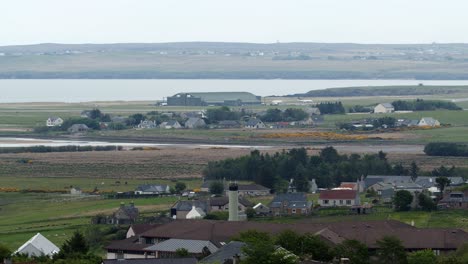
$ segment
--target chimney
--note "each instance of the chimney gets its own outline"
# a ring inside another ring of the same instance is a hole
[[[239,221],[238,206],[238,185],[235,183],[231,183],[229,187],[229,192],[228,196],[229,200],[229,221]]]

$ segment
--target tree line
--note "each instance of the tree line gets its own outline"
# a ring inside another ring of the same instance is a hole
[[[392,164],[387,160],[386,153],[382,152],[375,154],[366,154],[362,156],[358,154],[345,155],[341,155],[332,147],[326,147],[320,151],[319,155],[308,155],[305,148],[298,148],[287,151],[277,152],[273,155],[261,153],[257,150],[253,151],[248,155],[237,158],[229,158],[224,160],[209,162],[203,173],[207,179],[220,180],[224,178],[227,180],[240,180],[253,181],[258,184],[268,187],[278,192],[283,192],[287,190],[291,178],[295,187],[299,191],[305,192],[309,190],[310,184],[310,180],[315,179],[318,186],[322,188],[327,188],[339,186],[342,181],[353,182],[362,176],[373,175],[398,175],[419,174],[419,169],[415,163],[407,168],[400,164]]]
[[[399,100],[392,102],[392,106],[393,105],[396,111],[430,111],[439,109],[454,110],[462,110],[462,108],[458,106],[454,103],[449,101],[431,100],[417,99],[413,101],[407,101]]]
[[[457,156],[468,157],[468,146],[464,144],[451,143],[439,142],[433,142],[425,145],[424,151],[426,155],[431,156]]]

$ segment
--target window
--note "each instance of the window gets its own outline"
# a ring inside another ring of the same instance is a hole
[[[339,204],[342,205],[343,204],[343,200],[339,200]]]
[[[348,205],[351,205],[351,200],[346,200],[346,204]]]
[[[296,209],[292,209],[292,213],[295,214],[296,213]]]
[[[323,200],[324,205],[325,204],[329,204],[329,200]]]

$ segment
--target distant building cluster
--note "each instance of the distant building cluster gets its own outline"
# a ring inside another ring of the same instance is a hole
[[[234,106],[253,105],[257,105],[261,104],[261,97],[248,92],[207,92],[205,93],[179,93],[174,95],[167,98],[167,106],[209,106],[211,105],[216,106]]]

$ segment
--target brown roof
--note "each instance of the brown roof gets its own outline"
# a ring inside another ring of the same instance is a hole
[[[148,245],[143,243],[138,243],[138,238],[134,236],[123,240],[112,241],[109,245],[105,247],[105,249],[110,250],[119,250],[138,251],[145,251],[144,248],[148,247]]]
[[[427,248],[440,249],[456,249],[468,240],[468,234],[462,230],[458,229],[432,229],[416,228],[411,226],[394,220],[382,221],[355,221],[324,223],[312,223],[305,221],[292,224],[287,224],[256,222],[247,221],[241,222],[236,222],[205,220],[177,220],[170,223],[152,229],[140,235],[144,237],[174,238],[185,239],[211,240],[214,243],[226,242],[230,240],[241,232],[249,230],[256,230],[276,234],[285,230],[292,230],[300,234],[309,233],[319,235],[332,243],[339,243],[345,239],[355,239],[364,243],[370,248],[376,248],[376,241],[380,239],[384,236],[392,235],[397,237],[402,241],[405,248],[412,249],[423,249]]]
[[[129,228],[133,228],[132,229],[135,234],[136,235],[140,234],[151,229],[161,225],[162,224],[134,224]]]
[[[355,190],[325,190],[320,192],[319,199],[326,200],[339,199],[343,200],[348,199],[355,199],[357,196],[357,191]]]

